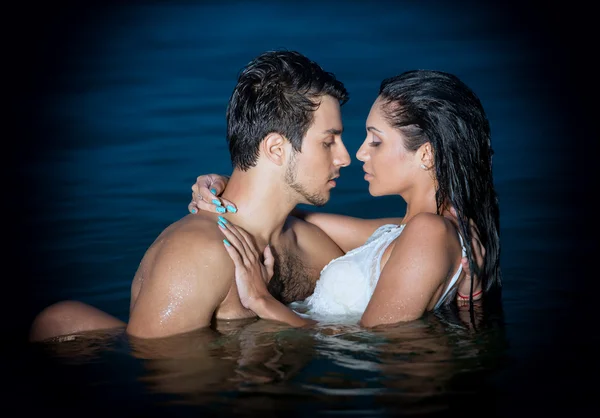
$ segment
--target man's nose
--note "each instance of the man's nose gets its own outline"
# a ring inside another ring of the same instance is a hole
[[[342,143],[341,143],[336,156],[334,160],[334,164],[337,166],[344,167],[348,166],[351,162],[351,160],[348,152],[344,144]]]

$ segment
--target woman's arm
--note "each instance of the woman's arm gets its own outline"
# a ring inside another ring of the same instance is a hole
[[[364,219],[343,215],[315,212],[294,208],[291,215],[304,220],[317,226],[325,232],[343,251],[347,252],[364,244],[376,229],[385,224],[399,224],[403,218]],[[225,208],[230,211],[236,211],[235,204],[220,197],[226,187],[229,177],[216,174],[205,174],[197,177],[196,182],[192,187],[192,199],[187,209],[192,213],[202,210],[217,212],[217,208]]]
[[[295,208],[290,214],[317,226],[327,234],[343,251],[347,252],[364,244],[377,228],[385,224],[398,224],[402,223],[402,218],[363,219],[344,215],[314,212]],[[216,174],[205,174],[197,177],[196,183],[192,187],[192,199],[188,206],[188,210],[192,213],[196,213],[200,210],[213,212],[226,211],[233,212],[237,211],[235,203],[224,199],[220,197],[226,187],[229,177]],[[480,269],[483,264],[481,254],[485,254],[485,250],[479,241],[477,231],[472,222],[473,247]],[[468,259],[463,257],[463,267],[469,271]]]
[[[399,224],[403,218],[390,218],[368,219],[357,218],[345,215],[308,211],[297,208],[291,214],[317,226],[322,229],[345,253],[364,244],[377,228],[386,224]]]
[[[432,299],[455,265],[456,256],[460,253],[460,245],[456,236],[458,248],[448,244],[456,230],[440,217],[432,214],[420,214],[411,219],[395,242],[388,259],[383,269],[373,294],[361,319],[361,325],[369,327],[419,319],[431,304]]]

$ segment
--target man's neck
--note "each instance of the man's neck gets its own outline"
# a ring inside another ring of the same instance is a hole
[[[298,202],[291,195],[289,190],[278,176],[255,167],[247,171],[236,169],[233,172],[222,197],[234,203],[238,209],[236,213],[226,212],[223,216],[249,233],[254,236],[259,246],[263,246],[269,243],[277,242],[287,218]]]

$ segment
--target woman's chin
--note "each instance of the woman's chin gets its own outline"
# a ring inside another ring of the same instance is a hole
[[[371,184],[369,184],[369,191],[370,195],[375,197],[377,196],[381,196],[381,193],[378,193],[377,189]]]

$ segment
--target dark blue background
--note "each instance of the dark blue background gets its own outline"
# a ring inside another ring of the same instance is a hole
[[[537,7],[528,2],[428,2],[349,1],[257,2],[128,2],[127,6],[115,2],[11,7],[7,18],[17,24],[7,38],[5,87],[9,93],[6,108],[4,205],[7,255],[5,272],[8,335],[23,341],[34,314],[52,302],[68,298],[86,301],[127,320],[130,281],[146,248],[164,227],[187,213],[190,188],[197,175],[210,172],[229,173],[230,167],[225,139],[225,109],[238,72],[251,58],[268,49],[297,49],[339,76],[353,97],[343,109],[344,139],[352,157],[364,138],[364,121],[382,79],[412,68],[430,68],[454,72],[477,92],[486,108],[492,128],[496,185],[500,201],[504,285],[503,300],[511,349],[518,360],[505,374],[506,391],[521,400],[565,399],[564,406],[586,404],[591,388],[584,379],[596,359],[597,332],[593,324],[595,296],[592,286],[596,275],[588,268],[597,247],[590,234],[597,228],[584,217],[594,214],[595,169],[594,96],[597,92],[590,11],[573,1],[565,5]],[[360,162],[346,168],[325,210],[359,216],[402,215],[403,203],[398,197],[371,198],[363,181]]]

